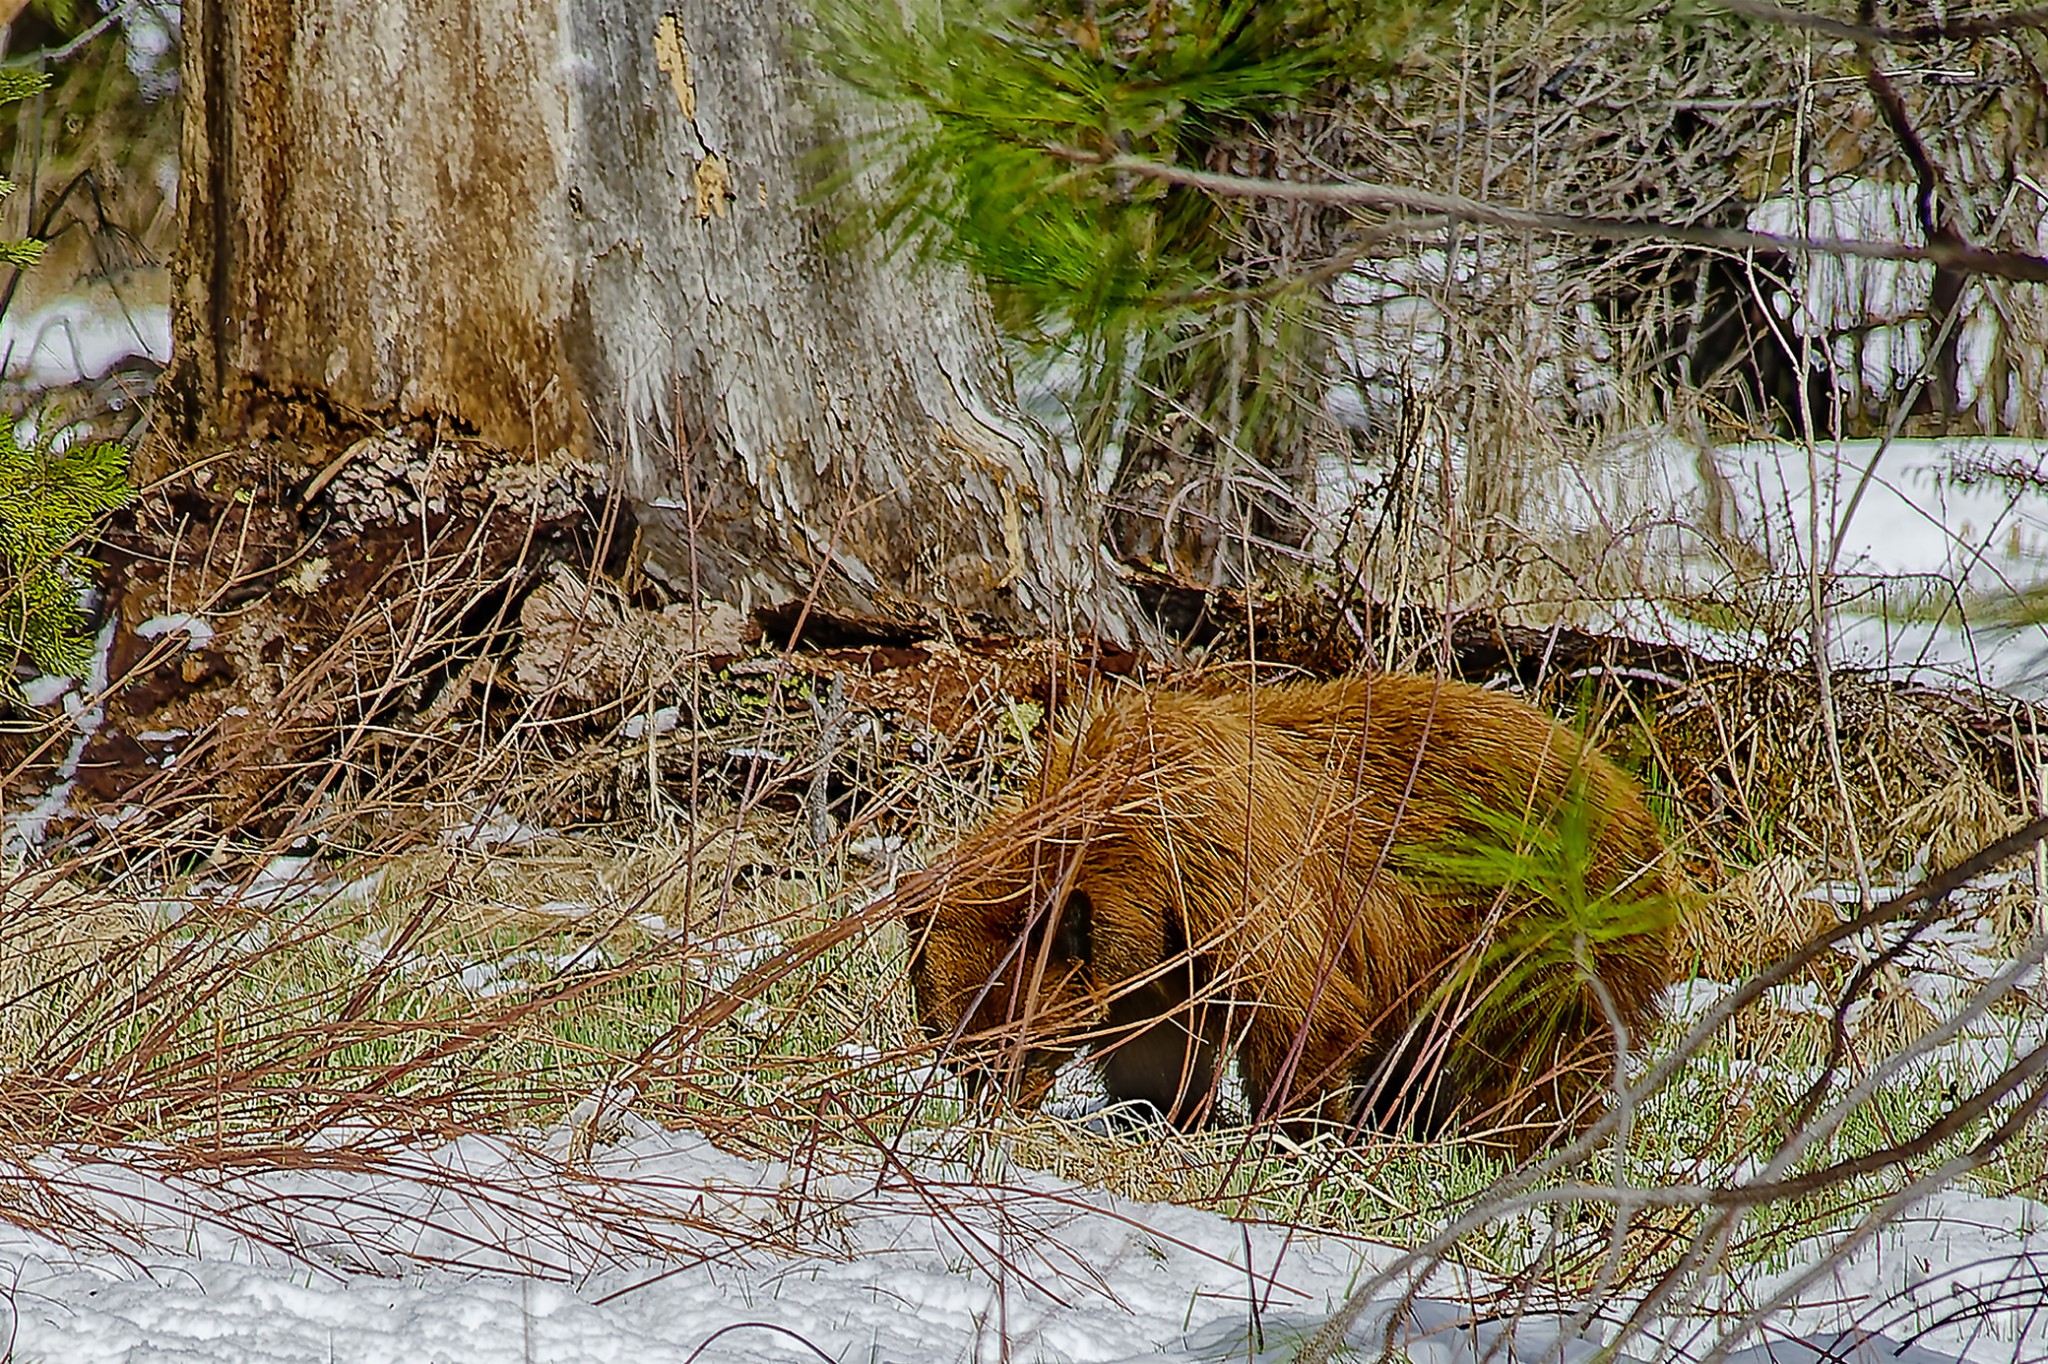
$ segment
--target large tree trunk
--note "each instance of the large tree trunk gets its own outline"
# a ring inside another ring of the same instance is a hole
[[[182,212],[186,239],[175,326],[174,408],[187,443],[281,435],[315,446],[309,416],[382,427],[427,416],[505,450],[599,462],[638,504],[646,563],[658,577],[748,606],[815,593],[820,604],[896,618],[968,611],[1003,621],[1126,631],[1122,592],[1103,593],[1098,515],[1054,440],[1018,419],[981,299],[965,278],[828,245],[832,211],[812,194],[826,150],[847,130],[791,51],[792,7],[781,0],[694,0],[669,14],[619,0],[188,0]],[[284,456],[316,470],[331,452],[285,445]]]

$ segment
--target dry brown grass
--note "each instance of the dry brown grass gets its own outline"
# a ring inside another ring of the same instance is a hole
[[[862,1151],[935,1173],[927,1195],[943,1217],[951,1179],[1000,1181],[1015,1163],[1123,1194],[1349,1234],[1403,1241],[1483,1203],[1508,1166],[1486,1148],[1382,1139],[1365,1145],[1230,1129],[1175,1136],[1144,1128],[1102,1131],[967,1102],[932,1064],[904,991],[905,937],[875,895],[888,881],[856,804],[821,846],[801,799],[747,802],[745,789],[712,786],[694,821],[680,811],[484,847],[443,843],[443,831],[511,817],[501,803],[462,808],[450,793],[407,825],[410,841],[326,856],[308,893],[268,899],[251,872],[286,846],[234,850],[174,882],[87,856],[61,876],[22,876],[9,885],[11,985],[1,1009],[0,1104],[12,1149],[26,1153],[93,1141],[173,1173],[345,1160],[357,1171],[399,1167],[416,1147],[462,1131],[496,1133],[571,1176],[642,1122],[706,1132],[725,1149],[800,1165]],[[1740,1014],[1722,1042],[1732,1078],[1700,1079],[1644,1117],[1628,1144],[1634,1177],[1689,1177],[1760,1149],[1789,1096],[1753,1078],[1756,1066],[1825,1050],[1825,1019],[1758,1008]],[[899,772],[889,766],[909,752],[880,715],[845,770],[883,775],[883,794],[910,782],[934,815],[906,857],[935,857],[1022,761],[1024,743],[992,724],[986,742],[927,748]],[[1733,974],[1798,941],[1796,877],[1756,874],[1718,891],[1726,913],[1751,916],[1710,945]],[[20,1165],[0,1176],[8,1216],[69,1236],[114,1235],[84,1203]],[[1470,1234],[1460,1253],[1474,1269],[1507,1277],[1525,1269],[1542,1241],[1527,1218],[1507,1217]],[[630,1210],[583,1189],[574,1215],[652,1253],[685,1254],[680,1236],[720,1229],[633,1224]],[[1666,1263],[1691,1214],[1643,1218],[1631,1233],[1623,1278],[1640,1283]],[[795,693],[753,725],[799,747],[818,714]],[[1597,1283],[1602,1257],[1588,1250],[1546,1268],[1560,1287]],[[746,1233],[766,1244],[810,1244],[801,1208]],[[592,739],[585,758],[609,751],[619,773],[646,774],[646,744]],[[1860,1056],[1897,1042],[1868,1028],[1881,1003],[1855,1029]],[[517,811],[535,829],[551,822],[538,799]],[[1788,1205],[1793,1220],[1837,1215]],[[160,901],[190,902],[168,922]]]
[[[1735,979],[1762,964],[1787,954],[1837,922],[1830,903],[1805,896],[1813,881],[1805,866],[1793,857],[1779,855],[1737,873],[1688,902],[1679,919],[1679,953],[1700,974],[1719,980]]]

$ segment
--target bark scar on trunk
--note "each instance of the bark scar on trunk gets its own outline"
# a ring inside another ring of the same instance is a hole
[[[695,212],[698,220],[708,220],[714,216],[723,219],[727,213],[727,202],[731,195],[730,177],[725,161],[713,152],[698,162],[693,177]]]
[[[697,110],[697,97],[691,77],[691,55],[679,21],[674,14],[663,14],[657,21],[654,40],[657,67],[669,76],[681,111],[686,119],[694,124]]]

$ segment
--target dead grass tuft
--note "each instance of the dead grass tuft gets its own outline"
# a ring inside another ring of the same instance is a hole
[[[1612,741],[1634,748],[1650,770],[1652,787],[1671,793],[1690,846],[1710,867],[1749,868],[1788,856],[1807,868],[1810,879],[1855,882],[1850,847],[1861,846],[1871,876],[1905,878],[1915,869],[1951,861],[2007,833],[2024,814],[2012,747],[1996,724],[1985,724],[1943,696],[1895,686],[1877,677],[1839,672],[1832,679],[1844,781],[1835,782],[1818,686],[1811,673],[1745,666],[1694,679],[1679,693],[1635,706],[1635,724],[1618,725]]]
[[[1802,862],[1780,854],[1732,876],[1725,883],[1684,903],[1679,920],[1679,954],[1699,974],[1718,980],[1734,979],[1797,948],[1837,922],[1830,904],[1807,896],[1813,880]]]

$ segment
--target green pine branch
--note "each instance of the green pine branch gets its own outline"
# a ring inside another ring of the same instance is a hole
[[[99,564],[80,549],[99,518],[129,500],[126,448],[110,441],[83,442],[59,452],[20,445],[12,420],[0,419],[0,658],[7,666],[0,676],[10,680],[15,666],[24,660],[43,672],[83,674],[92,658],[78,599],[97,574]]]
[[[92,661],[80,599],[100,568],[83,550],[100,516],[128,502],[127,449],[111,441],[76,443],[58,452],[43,442],[24,448],[13,419],[0,415],[0,698],[19,697],[14,674],[25,663],[44,673],[84,674]],[[0,105],[43,91],[50,81],[45,73],[24,67],[0,66]],[[0,240],[0,262],[24,268],[39,261],[45,244],[32,239]],[[69,14],[69,5],[49,4],[48,11],[60,18]],[[0,198],[13,192],[13,183],[0,178]]]
[[[1576,1005],[1576,992],[1557,990],[1555,980],[1585,971],[1587,955],[1626,951],[1629,939],[1655,944],[1670,927],[1677,911],[1657,877],[1603,888],[1595,884],[1604,814],[1584,773],[1574,773],[1562,800],[1550,809],[1526,809],[1510,796],[1499,806],[1471,802],[1456,836],[1437,845],[1402,850],[1400,864],[1429,878],[1464,886],[1479,897],[1497,897],[1514,908],[1485,943],[1438,991],[1441,999],[1473,1001],[1473,1019],[1483,1027],[1502,1027],[1525,1039],[1546,1042],[1561,1033]]]
[[[849,85],[906,115],[893,126],[858,143],[841,185],[868,169],[885,188],[876,203],[853,206],[863,227],[892,246],[965,263],[984,280],[1009,322],[1020,330],[1107,337],[1170,319],[1188,295],[1213,284],[1228,241],[1229,206],[1193,190],[1114,175],[1085,161],[1125,153],[1195,164],[1219,138],[1282,110],[1334,76],[1383,70],[1426,20],[1445,8],[1396,0],[1279,4],[1239,0],[1111,0],[1031,6],[995,0],[966,5],[933,0],[875,6],[859,0],[821,0],[814,46],[821,61]]]

